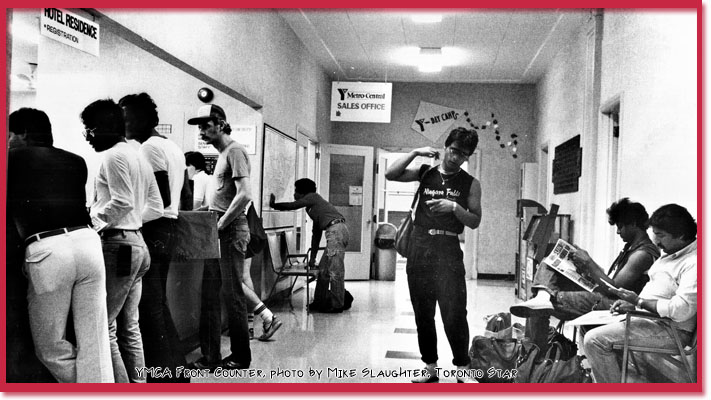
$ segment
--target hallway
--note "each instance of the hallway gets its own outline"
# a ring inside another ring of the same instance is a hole
[[[261,372],[261,376],[248,377],[246,371],[242,377],[210,377],[195,378],[191,382],[208,383],[232,382],[299,383],[311,382],[352,383],[407,383],[410,379],[406,374],[423,367],[418,350],[414,316],[410,302],[404,264],[398,264],[396,281],[348,281],[345,286],[355,298],[352,308],[340,314],[305,313],[304,304],[304,289],[293,294],[293,312],[285,301],[270,308],[283,321],[283,325],[269,342],[251,341],[253,375]],[[471,337],[484,333],[484,315],[507,310],[514,301],[514,281],[471,280],[467,283],[468,297],[468,319]],[[438,314],[436,318],[438,331],[439,368],[453,369],[451,352]],[[229,355],[229,337],[222,335],[222,357]],[[186,356],[189,362],[199,358],[199,348]],[[256,319],[255,335],[262,334],[261,320]],[[441,378],[440,383],[456,383],[455,377]],[[345,370],[347,376],[337,376]]]

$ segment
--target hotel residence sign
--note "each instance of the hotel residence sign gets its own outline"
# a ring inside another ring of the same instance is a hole
[[[43,8],[42,10],[40,31],[42,35],[98,57],[99,55],[99,38],[100,28],[98,24],[63,9],[51,8]]]
[[[390,123],[391,117],[392,83],[356,82],[332,82],[331,121],[344,122],[359,122]]]

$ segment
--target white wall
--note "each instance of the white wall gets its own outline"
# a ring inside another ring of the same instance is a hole
[[[240,10],[226,9],[214,11],[205,10],[149,11],[99,10],[103,13],[147,39],[180,59],[262,105],[263,121],[290,135],[295,136],[297,124],[324,142],[328,142],[330,131],[329,117],[322,107],[330,103],[330,82],[285,21],[274,10]]]
[[[601,104],[621,98],[621,126],[619,168],[619,197],[628,197],[643,204],[650,214],[661,205],[674,202],[686,207],[695,217],[697,213],[697,82],[696,78],[697,52],[696,13],[681,11],[605,11],[603,15],[602,47],[600,68]],[[585,138],[585,113],[590,111],[585,104],[586,39],[593,22],[591,18],[561,51],[537,87],[537,145],[539,149],[547,144],[551,161],[555,146],[578,134],[582,134],[583,158],[590,154],[585,142],[605,143],[606,128],[602,122],[592,138]],[[620,239],[615,237],[616,248],[610,249],[608,244],[615,233],[607,223],[605,209],[609,204],[586,204],[584,199],[599,198],[598,192],[606,190],[607,181],[598,175],[593,184],[581,185],[579,192],[553,196],[551,201],[562,206],[559,212],[572,214],[575,242],[584,244],[601,265],[607,265],[622,246]],[[598,147],[594,162],[589,165],[584,164],[583,177],[595,176],[597,170],[605,170],[609,167],[605,148]],[[595,227],[588,233],[583,224],[590,224]],[[603,121],[598,109],[594,113]]]

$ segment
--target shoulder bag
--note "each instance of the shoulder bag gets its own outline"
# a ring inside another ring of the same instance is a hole
[[[262,251],[265,246],[267,241],[267,237],[262,224],[262,219],[257,214],[253,203],[251,203],[247,213],[247,218],[250,235],[250,240],[247,246],[247,250],[244,258],[250,258]]]
[[[412,203],[410,213],[401,222],[400,226],[397,228],[395,240],[395,248],[398,254],[406,258],[408,257],[410,244],[410,239],[414,225],[414,220],[420,193],[420,189],[419,186]],[[429,171],[430,167],[420,174],[420,178]]]

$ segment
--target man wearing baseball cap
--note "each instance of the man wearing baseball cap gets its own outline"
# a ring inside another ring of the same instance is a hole
[[[250,163],[245,148],[233,140],[230,136],[231,129],[226,120],[226,114],[220,106],[212,104],[199,107],[197,116],[188,120],[188,124],[198,126],[201,139],[215,147],[219,152],[214,175],[217,180],[217,188],[209,208],[218,214],[218,228],[222,252],[220,260],[206,260],[204,269],[201,302],[200,331],[200,341],[202,357],[192,363],[192,367],[213,371],[218,367],[229,369],[245,369],[250,366],[251,360],[250,339],[248,330],[246,297],[241,284],[241,276],[244,268],[246,248],[250,238],[246,214],[246,207],[252,199],[250,177]],[[228,318],[231,354],[223,360],[220,352],[221,320],[221,308],[220,295],[224,301]]]

